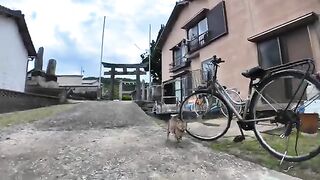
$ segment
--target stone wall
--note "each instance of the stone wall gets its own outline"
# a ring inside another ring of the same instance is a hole
[[[41,95],[39,95],[28,93],[24,93],[0,89],[0,113],[5,113],[9,112],[18,111],[36,108],[42,107],[59,104],[59,98]]]

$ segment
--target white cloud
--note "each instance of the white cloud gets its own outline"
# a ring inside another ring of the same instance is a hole
[[[45,46],[45,58],[52,58],[47,55],[55,56],[58,51],[61,54],[65,53],[66,57],[68,53],[84,58],[86,62],[82,62],[81,66],[89,66],[94,63],[95,67],[99,62],[92,63],[93,60],[99,61],[102,30],[103,16],[107,16],[104,44],[104,57],[111,57],[122,61],[118,63],[138,63],[140,60],[139,54],[144,53],[133,44],[138,44],[141,49],[148,49],[148,28],[149,24],[153,24],[152,35],[152,39],[156,38],[161,23],[165,23],[171,12],[176,0],[84,0],[76,3],[76,0],[13,0],[0,0],[0,4],[9,8],[21,10],[25,16],[30,33],[36,49],[41,46]],[[73,41],[73,48],[69,47],[65,39],[57,38],[57,33],[64,33],[64,35],[68,35],[68,39]],[[58,66],[57,68],[67,74],[68,70],[59,67],[59,65],[63,66],[67,59],[58,59]],[[86,74],[98,76],[99,72],[99,68],[92,68],[86,72]],[[80,69],[79,61],[70,61],[68,63],[74,63],[75,68]],[[69,73],[74,73],[74,69],[70,69]],[[67,51],[76,50],[76,52],[71,53]],[[65,67],[71,67],[70,65]]]

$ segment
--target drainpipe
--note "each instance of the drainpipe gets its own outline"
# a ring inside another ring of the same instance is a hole
[[[316,26],[316,31],[315,29],[316,33],[316,34],[318,38],[318,44],[320,47],[320,14],[316,14],[318,15],[318,22]],[[320,59],[319,58],[317,62],[319,63],[316,63],[318,74],[319,76],[320,70],[320,62],[319,64]]]
[[[28,77],[28,68],[29,62],[34,60],[36,58],[34,57],[28,57],[27,61],[26,70],[25,83],[24,93],[25,92],[26,92],[27,83]]]

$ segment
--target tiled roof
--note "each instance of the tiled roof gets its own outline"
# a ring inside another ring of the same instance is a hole
[[[37,54],[35,49],[30,35],[28,29],[24,16],[20,10],[12,10],[3,6],[0,5],[0,15],[3,15],[14,19],[18,27],[19,31],[20,34],[23,40],[24,45],[26,48],[29,56],[36,56],[36,54]]]

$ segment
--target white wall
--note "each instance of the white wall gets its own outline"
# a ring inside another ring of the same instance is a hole
[[[27,65],[28,55],[18,30],[17,24],[15,23],[14,19],[6,17],[0,15],[0,88],[10,90],[24,92],[25,88],[26,72]]]

